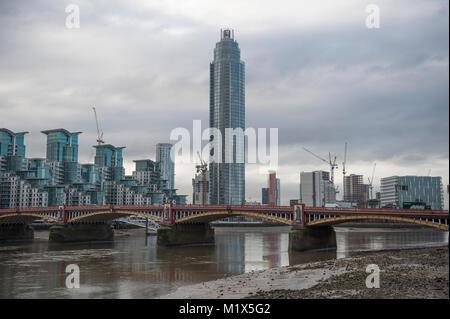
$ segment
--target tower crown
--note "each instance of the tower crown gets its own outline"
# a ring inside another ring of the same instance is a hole
[[[221,30],[221,40],[225,40],[229,39],[234,40],[234,30],[232,29],[227,29],[229,28]]]

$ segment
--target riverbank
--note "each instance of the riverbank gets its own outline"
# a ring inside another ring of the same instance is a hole
[[[172,293],[160,298],[193,299],[220,298],[231,299],[236,298],[299,299],[310,298],[314,299],[331,298],[358,298],[369,299],[392,298],[449,298],[449,262],[448,247],[438,247],[391,251],[384,251],[367,253],[356,257],[324,261],[270,269],[262,271],[252,272],[208,282],[182,287]],[[365,271],[368,264],[376,264],[380,269],[380,288],[367,289],[365,283],[368,275]]]

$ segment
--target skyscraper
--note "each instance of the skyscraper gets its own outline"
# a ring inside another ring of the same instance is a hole
[[[171,150],[173,145],[169,143],[158,143],[156,147],[156,161],[159,162],[160,167],[163,179],[167,180],[167,189],[175,189],[174,180],[174,174],[175,176],[174,167],[174,163],[171,157]]]
[[[214,60],[210,64],[210,127],[219,130],[221,134],[221,144],[212,145],[210,154],[212,158],[210,162],[210,179],[209,188],[210,204],[245,204],[245,185],[244,140],[233,136],[229,143],[225,144],[226,129],[240,129],[245,130],[245,64],[240,59],[240,50],[238,44],[234,39],[234,32],[229,29],[221,30],[221,41],[217,43],[214,52]],[[232,159],[230,162],[230,154],[225,151],[233,150]],[[219,157],[218,161],[214,160],[214,156]],[[211,142],[216,142],[212,136]],[[220,145],[221,149],[216,149]]]

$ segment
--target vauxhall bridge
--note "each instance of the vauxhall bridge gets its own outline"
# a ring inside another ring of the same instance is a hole
[[[144,205],[140,206],[118,205],[65,206],[53,207],[20,208],[0,209],[0,239],[13,239],[21,236],[30,237],[29,230],[29,224],[35,220],[42,219],[55,222],[58,226],[54,226],[50,231],[50,240],[61,241],[92,240],[112,239],[111,221],[130,215],[140,216],[160,223],[167,227],[162,227],[158,233],[158,244],[183,244],[213,241],[214,233],[209,226],[210,222],[228,217],[241,216],[257,217],[284,225],[290,225],[300,236],[299,241],[304,241],[306,233],[309,241],[311,232],[318,231],[314,237],[327,237],[329,232],[323,232],[324,229],[330,229],[330,226],[346,222],[373,221],[399,222],[417,224],[434,228],[445,231],[449,229],[448,221],[449,215],[449,210],[427,210],[383,208],[344,208],[308,207],[303,204],[291,206],[210,205],[187,205],[166,204],[162,205]],[[319,245],[328,245],[329,240],[325,241],[321,238]]]

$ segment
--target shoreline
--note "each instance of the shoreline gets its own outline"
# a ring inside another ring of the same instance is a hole
[[[449,298],[449,250],[447,245],[438,247],[417,248],[398,250],[366,252],[357,256],[274,268],[227,277],[212,281],[180,287],[172,293],[158,297],[162,299],[297,299],[352,298],[375,299],[393,298],[397,299],[418,298]],[[380,272],[380,288],[368,289],[365,284],[368,274],[365,267],[370,264],[375,264],[379,266]]]

